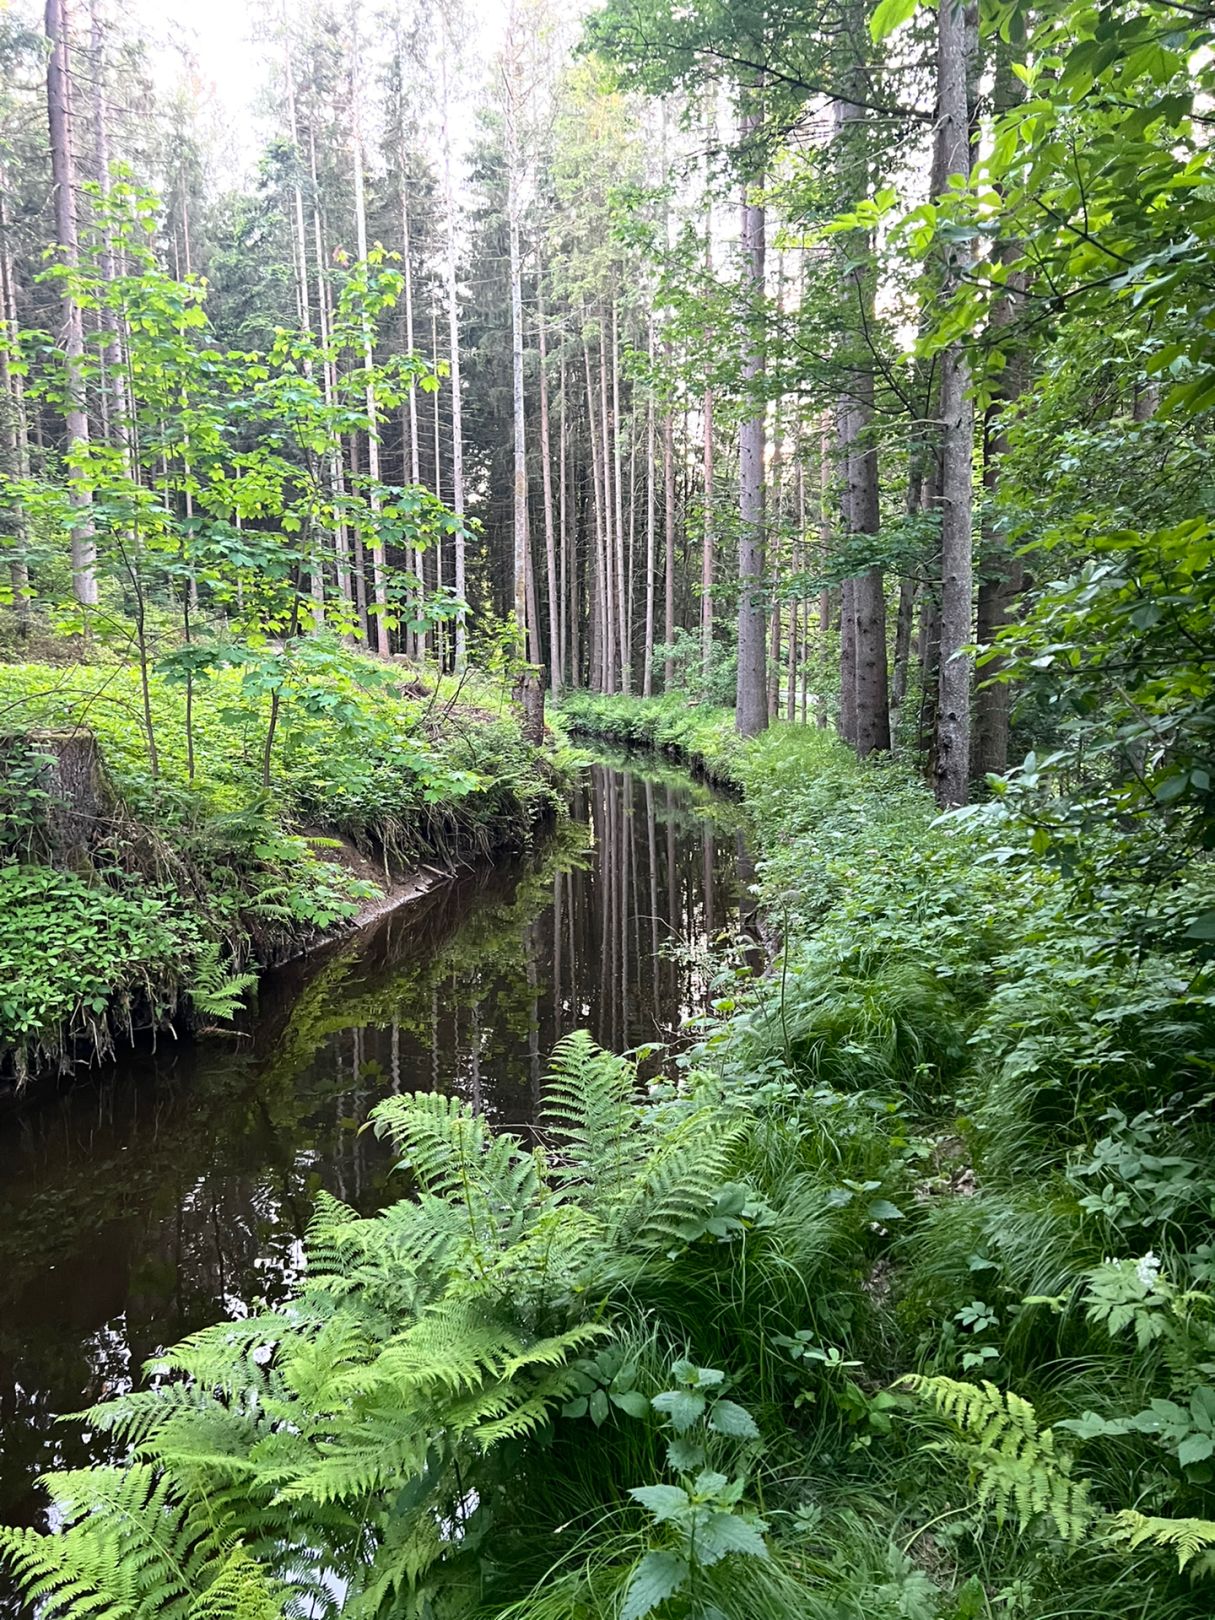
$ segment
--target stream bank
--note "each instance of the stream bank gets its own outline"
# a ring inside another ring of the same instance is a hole
[[[118,665],[0,665],[0,1073],[17,1083],[103,1058],[143,1029],[176,1030],[225,1022],[257,973],[344,929],[426,868],[449,874],[486,859],[526,851],[542,826],[562,812],[572,770],[559,745],[534,746],[523,739],[507,693],[469,679],[421,685],[401,670],[317,637],[270,733],[266,694],[249,688],[234,670],[218,670],[190,694],[158,676],[151,687],[154,754],[141,721],[133,672]]]

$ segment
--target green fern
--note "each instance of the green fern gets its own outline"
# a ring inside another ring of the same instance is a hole
[[[232,972],[230,964],[221,962],[219,943],[207,940],[201,945],[192,965],[188,989],[195,1009],[204,1016],[226,1022],[232,1020],[243,1005],[243,995],[257,984],[257,974],[250,972]]]
[[[42,1614],[80,1620],[87,1616],[105,1620],[193,1620],[205,1611],[208,1590],[224,1577],[232,1556],[215,1525],[196,1506],[182,1501],[169,1479],[145,1463],[124,1469],[98,1467],[50,1476],[46,1482],[65,1527],[57,1536],[45,1537],[28,1530],[0,1529],[0,1555],[21,1583],[28,1603]]]
[[[959,1434],[949,1448],[969,1464],[977,1486],[979,1504],[1003,1523],[1012,1510],[1024,1529],[1042,1514],[1051,1518],[1062,1540],[1075,1543],[1086,1532],[1097,1515],[1088,1498],[1087,1483],[1071,1477],[1072,1458],[1055,1445],[1052,1429],[1039,1427],[1033,1405],[1011,1391],[1001,1391],[988,1380],[980,1385],[946,1378],[911,1375],[901,1382],[954,1425]]]
[[[1215,1522],[1196,1518],[1164,1518],[1144,1515],[1134,1510],[1125,1510],[1112,1516],[1107,1530],[1111,1540],[1126,1543],[1132,1551],[1146,1545],[1169,1549],[1177,1553],[1179,1571],[1189,1569],[1191,1576],[1215,1577]]]

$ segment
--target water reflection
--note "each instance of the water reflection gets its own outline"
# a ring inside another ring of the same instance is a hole
[[[142,1053],[86,1084],[35,1095],[0,1119],[0,1520],[39,1523],[38,1473],[104,1456],[104,1443],[52,1418],[132,1386],[146,1357],[200,1325],[282,1296],[300,1268],[302,1235],[318,1187],[369,1211],[389,1197],[387,1152],[359,1126],[384,1094],[439,1088],[457,1091],[498,1122],[523,1128],[536,1112],[545,1058],[559,1035],[583,1026],[618,1051],[663,1038],[707,1001],[710,939],[738,916],[735,811],[679,774],[594,765],[574,802],[571,821],[537,857],[453,882],[354,939],[267,977],[246,1027],[230,1036]]]

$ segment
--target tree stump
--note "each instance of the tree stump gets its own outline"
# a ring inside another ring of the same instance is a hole
[[[88,867],[101,824],[109,819],[114,805],[94,736],[88,731],[75,730],[66,732],[34,731],[0,738],[0,799],[8,824],[8,837],[21,840],[23,823],[33,846],[41,846],[53,864],[69,868]]]
[[[522,733],[526,741],[538,746],[543,742],[545,727],[545,689],[542,670],[536,666],[528,665],[523,668],[514,685],[512,699],[519,713]]]

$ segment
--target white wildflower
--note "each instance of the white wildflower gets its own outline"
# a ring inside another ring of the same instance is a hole
[[[1161,1267],[1161,1263],[1158,1257],[1151,1250],[1137,1261],[1135,1269],[1137,1279],[1146,1293],[1153,1292]]]

